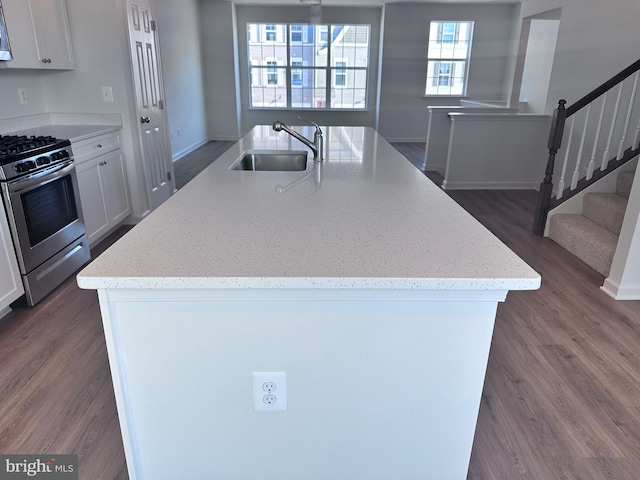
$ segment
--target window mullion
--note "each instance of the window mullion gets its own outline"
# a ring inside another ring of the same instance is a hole
[[[327,56],[327,66],[325,74],[325,108],[332,108],[331,101],[331,94],[333,87],[331,79],[332,79],[332,50],[333,44],[332,25],[328,24],[327,27],[327,39],[328,43]]]
[[[291,69],[290,61],[291,55],[291,41],[290,43],[291,32],[290,31],[291,25],[287,23],[285,31],[287,47],[286,52],[286,64],[285,75],[287,98],[287,108],[292,108],[292,92]]]

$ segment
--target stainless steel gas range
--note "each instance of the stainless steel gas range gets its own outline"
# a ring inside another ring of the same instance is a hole
[[[69,140],[61,140],[53,137],[39,136],[0,135],[0,184],[3,204],[8,218],[13,242],[17,255],[28,304],[33,306],[89,260],[90,254],[79,198],[77,178]]]

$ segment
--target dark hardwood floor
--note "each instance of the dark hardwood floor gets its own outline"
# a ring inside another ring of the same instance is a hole
[[[210,141],[201,147],[179,159],[174,164],[175,184],[177,189],[181,188],[233,145],[236,142],[228,141]]]
[[[604,278],[548,239],[538,238],[530,233],[536,194],[530,191],[455,191],[448,194],[542,275],[541,290],[511,293],[499,308],[468,478],[476,480],[640,479],[640,302],[615,302],[598,289]],[[17,308],[0,322],[0,453],[78,453],[80,479],[127,479],[127,474],[96,293],[78,289],[71,278],[34,308]],[[421,154],[419,144],[405,150],[405,155],[415,164]],[[100,251],[122,233],[122,229],[98,246]]]
[[[73,276],[33,308],[17,307],[0,321],[0,454],[78,454],[79,479],[92,479],[119,480],[128,478],[96,291],[78,289]],[[122,227],[92,251],[93,258],[130,228]]]

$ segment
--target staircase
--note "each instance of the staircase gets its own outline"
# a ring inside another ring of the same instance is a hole
[[[548,214],[557,207],[640,155],[640,96],[637,91],[640,84],[640,59],[570,106],[566,106],[566,100],[560,99],[554,112],[548,142],[549,155],[544,179],[540,185],[538,202],[534,220],[533,233],[540,236],[544,233]],[[601,205],[602,199],[595,198],[585,201],[587,211],[600,209],[589,204]],[[618,235],[615,225],[609,225],[611,234]],[[606,232],[600,232],[600,237],[606,237]],[[556,166],[556,155],[561,162]],[[573,219],[574,224],[584,220]],[[617,201],[614,196],[612,202]]]
[[[557,243],[603,275],[608,276],[615,252],[635,172],[627,170],[618,173],[615,193],[586,193],[583,198],[583,207],[582,214],[555,214],[550,217],[549,232],[549,237]]]

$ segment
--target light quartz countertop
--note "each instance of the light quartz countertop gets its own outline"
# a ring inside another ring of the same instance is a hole
[[[122,127],[118,125],[46,125],[12,133],[21,135],[52,136],[61,139],[67,139],[74,143],[94,137],[98,135],[119,131]]]
[[[308,150],[305,146],[284,132],[274,132],[270,126],[258,126],[83,270],[77,276],[78,286],[88,289],[267,289],[278,288],[303,289],[509,290],[526,290],[539,288],[540,276],[492,234],[461,208],[372,129],[363,127],[324,127],[325,159],[320,165],[310,161],[306,172],[267,172],[233,171],[228,168],[244,151],[249,149]],[[295,127],[308,138],[313,138],[313,128]]]
[[[0,119],[0,135],[21,135],[52,136],[62,139],[69,139],[72,143],[88,139],[98,135],[119,131],[122,127],[122,119],[120,114],[110,113],[95,114],[79,113],[48,113],[5,119]]]

